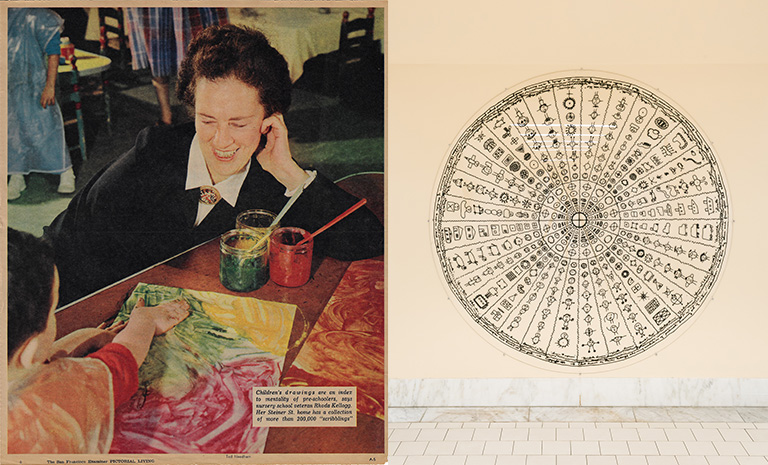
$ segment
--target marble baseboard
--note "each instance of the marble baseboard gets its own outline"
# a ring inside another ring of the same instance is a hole
[[[524,425],[551,425],[581,423],[585,424],[620,425],[634,424],[639,425],[652,425],[657,428],[685,424],[699,424],[709,428],[722,426],[731,427],[735,425],[768,425],[768,407],[481,407],[389,407],[388,412],[390,427],[419,423],[421,427],[460,428],[472,423],[478,427],[502,427],[507,424]]]
[[[389,407],[426,407],[604,407],[753,407],[768,406],[768,378],[520,378],[500,378],[496,379],[388,379]]]

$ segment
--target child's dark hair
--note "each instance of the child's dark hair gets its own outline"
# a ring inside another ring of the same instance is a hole
[[[44,331],[47,325],[49,312],[51,308],[52,287],[54,282],[54,252],[52,247],[47,241],[27,233],[8,228],[8,273],[7,277],[8,305],[8,358],[28,339]]]
[[[208,27],[195,37],[190,43],[179,70],[176,92],[179,99],[194,108],[194,93],[199,79],[214,80],[233,77],[257,89],[261,102],[269,116],[275,113],[286,114],[291,101],[292,84],[287,64],[283,56],[269,44],[268,40],[261,32],[245,27],[229,24]]]

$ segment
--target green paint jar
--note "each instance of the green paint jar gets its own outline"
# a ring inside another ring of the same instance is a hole
[[[264,234],[250,229],[234,229],[222,235],[220,241],[220,268],[219,272],[220,282],[228,289],[238,292],[248,292],[256,290],[263,286],[269,279],[268,256],[268,240],[264,241],[259,247],[253,248]]]

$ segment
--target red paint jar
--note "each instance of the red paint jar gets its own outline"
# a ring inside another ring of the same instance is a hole
[[[313,241],[309,232],[300,228],[290,227],[284,227],[276,230],[272,233],[269,243],[269,267],[271,280],[279,285],[287,287],[296,287],[301,286],[308,282],[310,275],[312,261]],[[310,239],[301,245],[295,245],[306,238]]]
[[[60,42],[60,51],[61,55],[67,63],[70,63],[72,58],[75,53],[75,46],[70,41],[68,37],[61,37]]]

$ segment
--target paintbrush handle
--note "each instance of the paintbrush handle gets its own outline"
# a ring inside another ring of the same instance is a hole
[[[301,245],[322,232],[329,228],[349,215],[365,204],[367,201],[367,199],[362,199],[355,204],[344,212],[319,229],[313,233],[308,237],[299,242],[296,246]]]
[[[268,230],[272,228],[279,223],[282,218],[303,192],[303,185],[299,187],[289,199],[281,210],[269,226]],[[269,238],[269,234],[265,234],[255,245],[248,250],[251,252],[255,250],[259,247]]]
[[[291,196],[282,209],[275,218],[270,226],[272,227],[279,223],[279,222],[286,213],[295,202],[302,193],[304,189],[303,190],[303,185],[298,187],[296,192]]]

